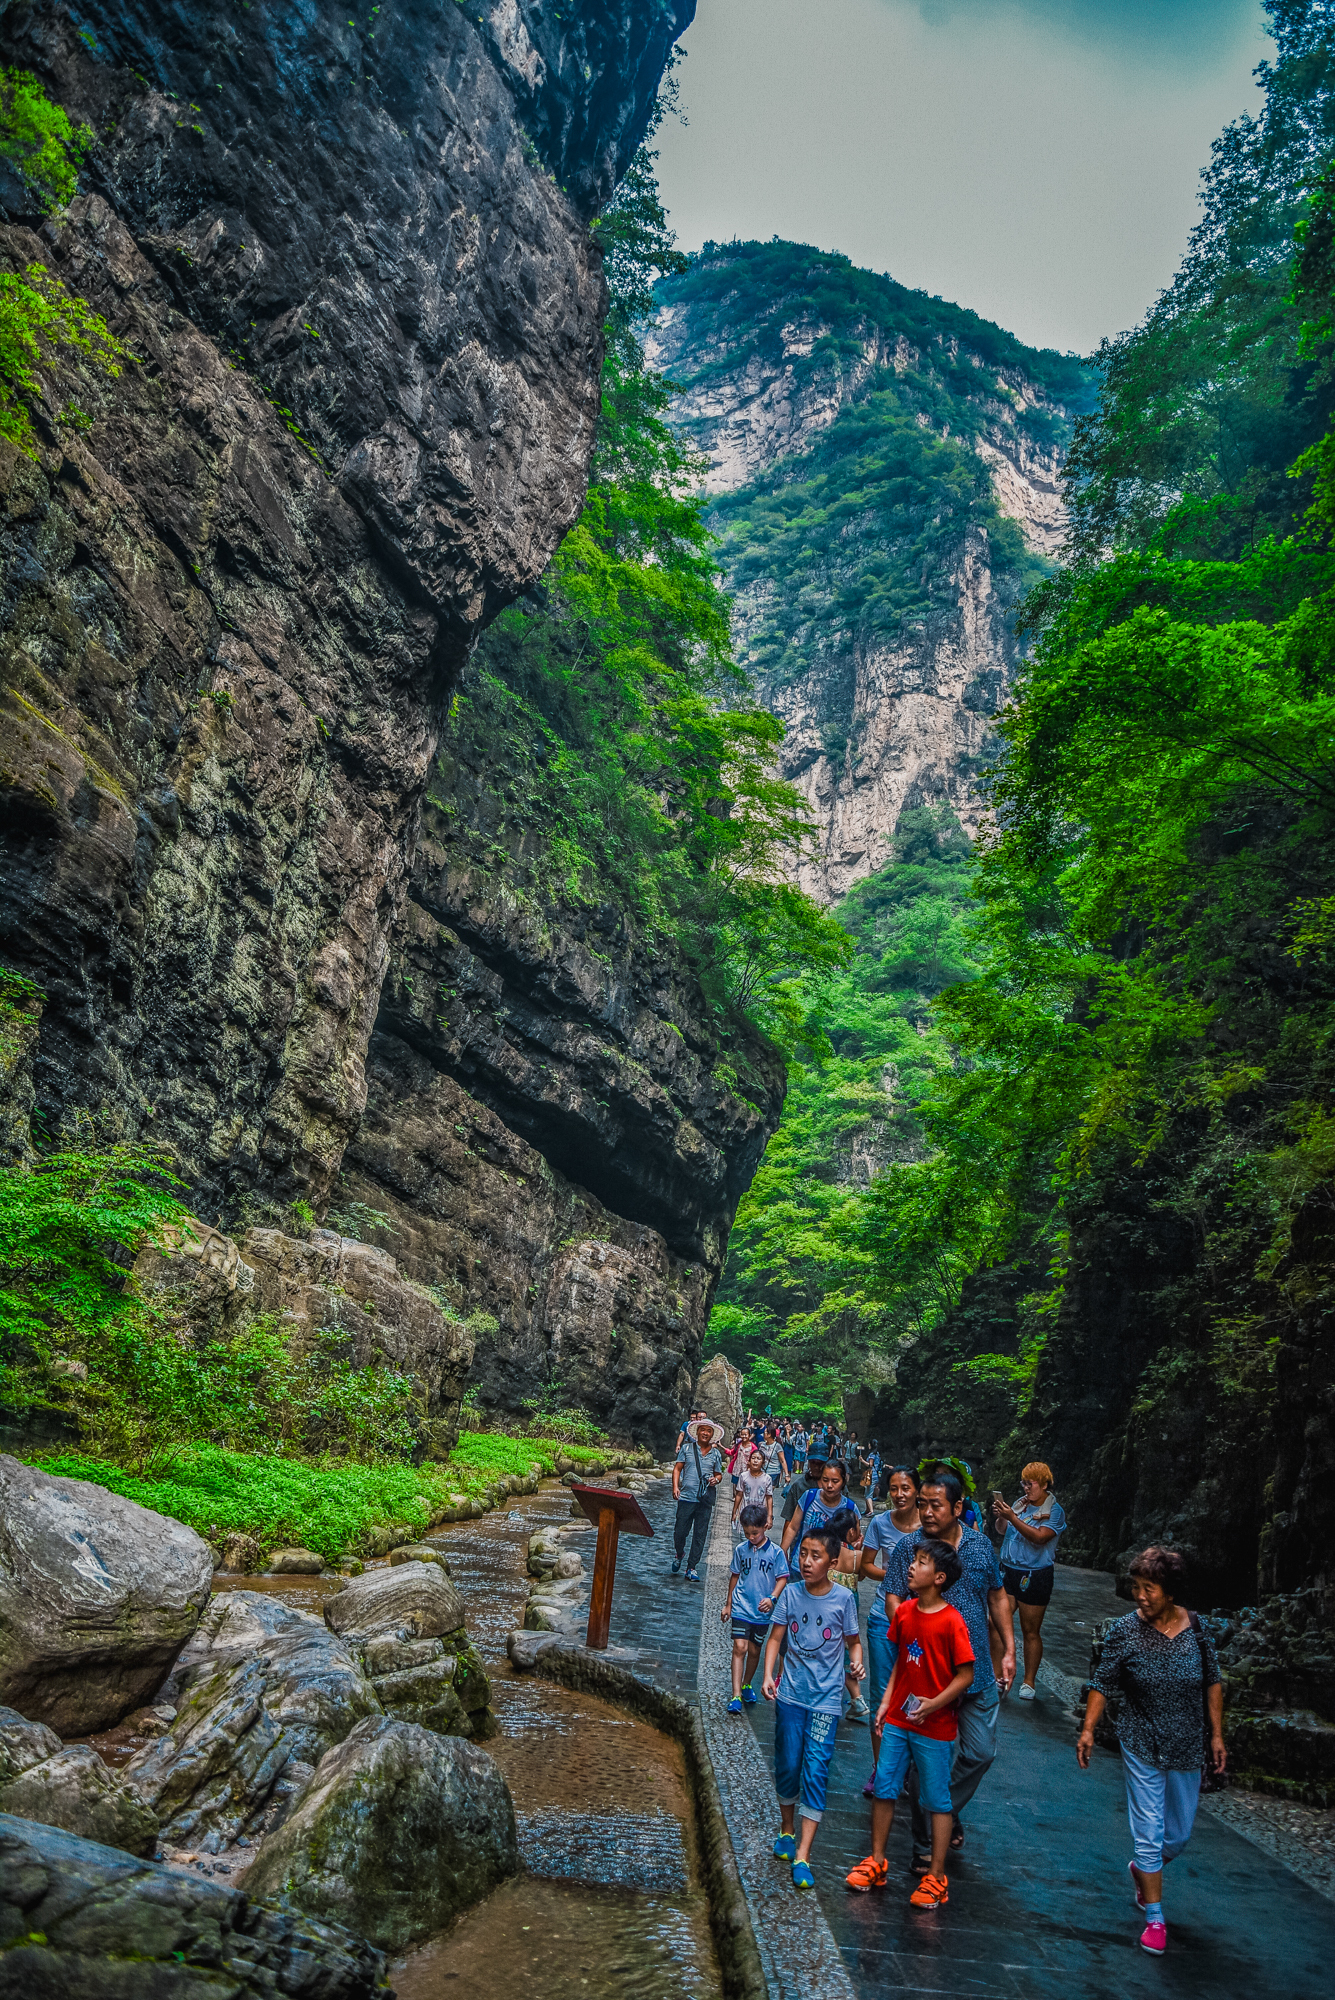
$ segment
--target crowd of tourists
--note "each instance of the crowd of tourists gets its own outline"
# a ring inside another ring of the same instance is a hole
[[[672,1571],[696,1583],[718,1493],[729,1479],[735,1540],[723,1617],[732,1634],[730,1713],[741,1716],[761,1698],[775,1705],[774,1761],[781,1829],[773,1847],[800,1891],[815,1886],[810,1859],[826,1807],[828,1776],[840,1725],[868,1726],[870,1853],[845,1878],[850,1891],[884,1890],[889,1880],[888,1842],[898,1801],[906,1799],[911,1831],[912,1906],[936,1910],[949,1903],[949,1857],[966,1846],[965,1813],[997,1756],[1000,1708],[1014,1686],[1018,1700],[1033,1701],[1043,1655],[1042,1624],[1056,1584],[1059,1546],[1067,1525],[1048,1464],[1025,1464],[1013,1501],[995,1487],[985,1508],[970,1463],[952,1455],[912,1465],[888,1463],[877,1445],[820,1418],[809,1424],[750,1414],[729,1441],[705,1411],[694,1411],[681,1428],[672,1479],[677,1503]],[[1194,1614],[1183,1608],[1184,1566],[1177,1552],[1152,1546],[1130,1566],[1134,1610],[1108,1629],[1077,1748],[1079,1766],[1087,1769],[1096,1729],[1113,1695],[1132,1833],[1131,1885],[1144,1923],[1139,1942],[1151,1954],[1167,1949],[1161,1873],[1190,1837],[1204,1767],[1223,1771],[1222,1688],[1212,1642]],[[857,1586],[874,1585],[864,1644]],[[1022,1674],[1016,1686],[1016,1616],[1022,1647]]]

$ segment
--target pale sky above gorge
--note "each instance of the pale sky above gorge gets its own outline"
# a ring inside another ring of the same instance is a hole
[[[682,245],[777,235],[845,252],[857,263],[973,308],[1035,344],[1087,352],[1104,336],[1133,325],[1172,276],[1198,211],[1198,177],[1216,135],[1230,119],[1261,103],[1250,72],[1273,51],[1259,0],[700,0],[680,76],[685,129],[669,119],[659,135],[661,189]]]

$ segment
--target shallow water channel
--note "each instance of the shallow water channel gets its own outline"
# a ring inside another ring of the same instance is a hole
[[[591,2000],[624,1995],[630,2000],[718,2000],[720,1981],[696,1862],[693,1813],[681,1749],[670,1737],[602,1702],[511,1671],[505,1649],[506,1635],[521,1622],[527,1590],[526,1539],[540,1526],[570,1520],[569,1493],[554,1483],[503,1512],[436,1531],[468,1609],[469,1630],[487,1666],[502,1732],[486,1746],[505,1770],[514,1797],[524,1872],[462,1918],[451,1930],[394,1964],[390,1977],[403,2000],[445,2000],[463,1979],[507,1991],[507,1976],[546,2000]],[[591,1569],[593,1533],[584,1556]]]
[[[467,1606],[468,1630],[488,1669],[501,1730],[486,1746],[504,1769],[515,1801],[523,1872],[443,1933],[394,1963],[390,1975],[401,2000],[449,2000],[465,1981],[513,1994],[522,1982],[541,2000],[716,2000],[722,1988],[696,1861],[693,1810],[680,1746],[654,1728],[599,1700],[511,1670],[504,1642],[524,1616],[527,1540],[541,1525],[570,1522],[569,1493],[552,1481],[504,1511],[434,1531]],[[332,1579],[239,1577],[221,1586],[268,1590],[314,1611],[334,1584]],[[590,1571],[594,1536],[590,1529],[583,1552]]]

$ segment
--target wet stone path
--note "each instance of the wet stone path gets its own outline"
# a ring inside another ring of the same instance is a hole
[[[844,1876],[869,1850],[869,1808],[861,1789],[870,1769],[868,1729],[849,1722],[840,1725],[826,1812],[812,1858],[819,1901],[860,2000],[897,1992],[977,1996],[977,2000],[1132,2000],[1172,1994],[1178,2000],[1236,2000],[1255,1993],[1329,1991],[1329,1966],[1335,1947],[1335,1910],[1301,1879],[1203,1810],[1190,1846],[1166,1874],[1169,1953],[1159,1960],[1138,1949],[1139,1923],[1128,1884],[1129,1839],[1120,1763],[1115,1753],[1097,1750],[1090,1772],[1080,1773],[1074,1759],[1075,1726],[1064,1697],[1088,1669],[1089,1628],[1094,1619],[1124,1610],[1102,1574],[1063,1569],[1045,1629],[1053,1675],[1033,1703],[1004,1703],[999,1756],[965,1815],[966,1847],[950,1860],[951,1901],[944,1911],[912,1910],[907,1801],[901,1803],[889,1848],[891,1871],[887,1890],[860,1895],[845,1889]],[[762,1701],[739,1726],[752,1728],[772,1770],[773,1709]],[[872,1589],[860,1590],[863,1636]]]

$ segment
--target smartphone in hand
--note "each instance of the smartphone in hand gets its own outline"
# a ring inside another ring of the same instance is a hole
[[[913,1719],[922,1705],[922,1699],[915,1694],[907,1696],[902,1705],[902,1712],[906,1719]]]

